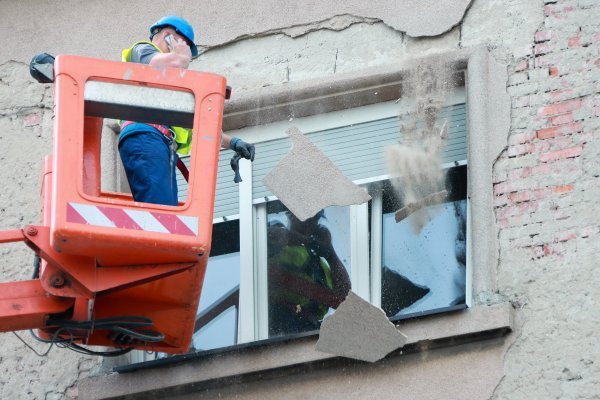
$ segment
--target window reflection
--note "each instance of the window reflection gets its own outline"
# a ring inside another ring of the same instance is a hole
[[[240,271],[239,232],[239,221],[231,221],[214,225],[211,252],[207,267],[196,320],[195,332],[193,336],[193,347],[197,350],[206,350],[234,345],[237,341],[237,329],[239,297]]]
[[[348,208],[330,207],[321,211],[314,217],[301,222],[279,202],[273,202],[268,205],[268,241],[267,245],[268,267],[269,337],[318,330],[322,319],[332,308],[336,308],[345,298],[350,287],[350,281],[347,268],[350,264],[350,239],[349,228],[350,224]]]
[[[448,178],[449,202],[424,208],[397,223],[395,219],[395,212],[399,207],[392,190],[384,190],[384,212],[383,217],[382,308],[391,319],[416,313],[432,313],[448,307],[465,304],[466,276],[466,220],[467,212],[466,189],[466,168],[460,167],[450,171]]]

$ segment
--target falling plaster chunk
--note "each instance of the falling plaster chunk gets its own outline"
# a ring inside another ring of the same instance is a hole
[[[296,128],[292,127],[286,131],[292,141],[292,149],[263,179],[264,184],[299,220],[304,221],[313,216],[320,210],[329,206],[343,206],[366,203],[371,198],[365,190],[359,187],[346,178],[330,160]]]
[[[336,355],[371,362],[378,361],[394,350],[403,347],[407,341],[407,336],[400,332],[388,319],[383,310],[372,305],[350,291],[345,301],[340,304],[334,314],[326,318],[321,325],[319,338],[316,344],[316,350]]]

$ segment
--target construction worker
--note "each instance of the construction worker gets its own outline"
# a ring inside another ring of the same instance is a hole
[[[317,215],[303,222],[299,221],[292,213],[288,212],[289,229],[279,222],[270,225],[268,231],[268,284],[269,312],[269,335],[274,336],[318,330],[321,322],[331,307],[336,308],[345,299],[350,288],[350,281],[347,271],[332,246],[330,231],[318,222],[325,216],[322,209]]]
[[[177,161],[177,153],[183,155],[188,154],[191,141],[191,130],[185,128],[128,121],[120,121],[119,151],[133,196],[135,201],[177,206],[178,202],[175,168]],[[122,52],[122,61],[148,64],[157,68],[168,67],[188,68],[192,59],[198,55],[198,49],[194,42],[194,31],[190,24],[179,16],[165,16],[150,27],[150,41],[138,41]],[[242,157],[253,161],[255,152],[254,146],[238,138],[221,133],[221,146],[233,150]]]

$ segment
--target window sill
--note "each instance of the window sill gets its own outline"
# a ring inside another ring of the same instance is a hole
[[[211,351],[170,358],[168,364],[150,361],[115,369],[121,373],[92,377],[81,380],[79,384],[79,391],[81,398],[92,399],[102,399],[120,396],[139,396],[145,398],[152,393],[164,395],[172,391],[180,393],[196,390],[205,385],[213,385],[222,380],[233,377],[239,378],[245,376],[257,375],[267,371],[280,370],[312,363],[340,359],[336,356],[315,350],[316,334],[303,337],[278,341],[266,341],[243,345],[217,351]],[[387,357],[398,357],[405,353],[431,350],[433,348],[492,338],[505,335],[513,329],[513,310],[509,302],[490,306],[479,306],[458,312],[403,321],[397,326],[409,338],[404,348],[390,353]]]

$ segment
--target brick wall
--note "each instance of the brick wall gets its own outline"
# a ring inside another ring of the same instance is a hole
[[[597,151],[597,145],[592,143],[597,136],[600,96],[600,54],[600,22],[590,16],[598,13],[600,2],[577,0],[566,1],[546,0],[544,8],[545,18],[544,25],[535,33],[533,53],[511,67],[508,90],[513,99],[512,128],[507,150],[497,164],[494,189],[497,220],[506,239],[514,245],[530,250],[532,258],[542,257],[559,249],[558,244],[589,233],[589,229],[573,225],[571,215],[575,209],[575,193],[600,184],[598,177],[586,169],[586,159]],[[523,228],[537,223],[538,229],[528,229],[524,233]]]
[[[510,299],[519,310],[517,314],[520,324],[517,338],[505,358],[506,376],[495,392],[494,399],[562,398],[567,399],[597,398],[600,385],[599,345],[597,340],[598,262],[600,231],[600,147],[599,141],[600,111],[600,0],[544,0],[544,21],[532,39],[532,53],[516,60],[509,67],[508,91],[512,98],[512,125],[507,149],[495,164],[494,175],[495,212],[499,228],[500,256],[498,271],[499,291],[502,297]]]

